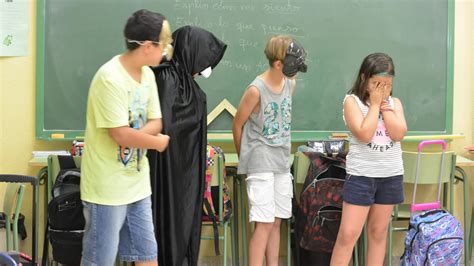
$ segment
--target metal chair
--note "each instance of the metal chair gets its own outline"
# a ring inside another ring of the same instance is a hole
[[[473,233],[474,225],[474,205],[471,212],[471,220],[470,229],[468,246],[468,250],[466,251],[467,261],[470,261],[472,257],[472,251],[474,240],[474,231]],[[465,237],[467,237],[466,235]],[[466,264],[467,266],[467,263]]]
[[[18,228],[18,223],[21,206],[22,205],[25,186],[20,183],[9,183],[7,186],[5,195],[4,196],[4,200],[3,209],[5,213],[6,241],[6,245],[7,251],[19,251]]]
[[[4,182],[17,184],[22,183],[29,183],[33,186],[32,209],[32,263],[36,264],[38,256],[38,242],[37,244],[38,236],[38,219],[37,215],[38,215],[39,193],[39,183],[37,178],[32,176],[19,175],[15,174],[0,174],[0,182]],[[14,231],[17,222],[13,222]],[[7,193],[12,190],[7,188]],[[15,234],[17,238],[17,231]],[[23,196],[23,194],[20,195]],[[19,208],[18,211],[19,214]]]
[[[218,179],[215,179],[218,183],[219,198],[218,203],[218,209],[219,207],[217,226],[223,228],[223,236],[218,237],[219,241],[224,241],[223,256],[224,261],[222,265],[227,266],[228,247],[227,249],[229,231],[228,233],[229,226],[234,227],[237,225],[233,222],[234,219],[230,216],[228,220],[224,220],[224,216],[223,187],[223,181],[225,170],[225,165],[224,158],[222,154],[217,154],[216,157],[217,159],[212,167],[213,174],[217,175]],[[236,261],[238,254],[234,254],[235,248],[238,244],[237,242],[238,236],[231,234],[231,245],[232,265],[237,265]],[[212,221],[203,221],[202,224],[203,227],[213,227]],[[214,236],[202,235],[200,240],[214,240]],[[232,215],[235,215],[234,212],[239,211],[234,208]],[[232,228],[232,232],[236,232],[235,228]]]
[[[464,252],[465,260],[465,264],[468,265],[471,260],[472,256],[472,251],[474,235],[473,233],[474,219],[474,204],[471,213],[471,221],[469,227],[468,214],[468,208],[467,210],[468,202],[468,196],[469,187],[468,178],[467,174],[462,167],[456,166],[455,169],[454,184],[458,184],[458,182],[463,182],[463,208],[464,226],[465,248]],[[462,161],[462,159],[464,158],[460,157]]]

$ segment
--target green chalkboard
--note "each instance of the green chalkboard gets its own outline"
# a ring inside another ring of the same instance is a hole
[[[273,34],[287,34],[293,36],[301,42],[308,52],[308,73],[298,75],[297,88],[294,96],[292,127],[294,140],[301,140],[325,136],[332,132],[346,130],[342,120],[342,100],[353,82],[363,57],[373,52],[386,52],[393,57],[396,68],[396,77],[394,83],[394,95],[402,99],[410,134],[424,134],[451,133],[452,125],[454,0],[275,0],[271,1],[251,0],[48,0],[38,1],[37,75],[37,138],[50,139],[52,133],[63,133],[67,139],[83,135],[87,95],[90,82],[97,69],[113,56],[124,51],[123,26],[129,15],[137,9],[146,8],[163,13],[169,20],[173,29],[186,25],[195,25],[208,29],[228,44],[227,52],[209,79],[198,78],[198,82],[208,95],[208,113],[226,99],[237,108],[242,93],[255,76],[268,67],[263,51],[267,39]],[[208,126],[211,132],[229,132],[231,128],[231,115],[223,113]]]

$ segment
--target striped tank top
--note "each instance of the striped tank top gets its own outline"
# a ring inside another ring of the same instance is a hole
[[[400,142],[393,141],[390,137],[386,128],[381,113],[379,116],[378,125],[372,140],[368,143],[364,143],[351,134],[349,142],[349,151],[346,158],[346,172],[351,175],[371,177],[374,178],[381,178],[399,175],[403,175],[404,171],[403,167],[402,154]],[[361,110],[364,117],[366,117],[369,110],[368,106],[364,105],[360,99],[355,94],[345,95],[344,102],[349,97],[353,97]],[[394,102],[392,97],[389,97],[389,101],[393,109],[394,106]],[[344,123],[345,122],[345,118],[343,114]]]

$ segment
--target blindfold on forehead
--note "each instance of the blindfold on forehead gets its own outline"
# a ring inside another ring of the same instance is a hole
[[[381,72],[374,75],[377,76],[385,76],[392,77],[393,75],[387,72]]]

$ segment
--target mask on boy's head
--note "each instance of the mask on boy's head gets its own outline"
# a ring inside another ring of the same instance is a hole
[[[210,67],[207,68],[200,72],[200,75],[204,77],[205,78],[209,78],[209,76],[210,76],[212,72],[212,68]]]
[[[285,60],[284,58],[283,67],[283,74],[288,77],[292,77],[296,75],[297,72],[303,72],[303,73],[307,72],[307,66],[305,62],[306,53],[303,47],[293,41],[294,42],[291,42],[287,50]]]

